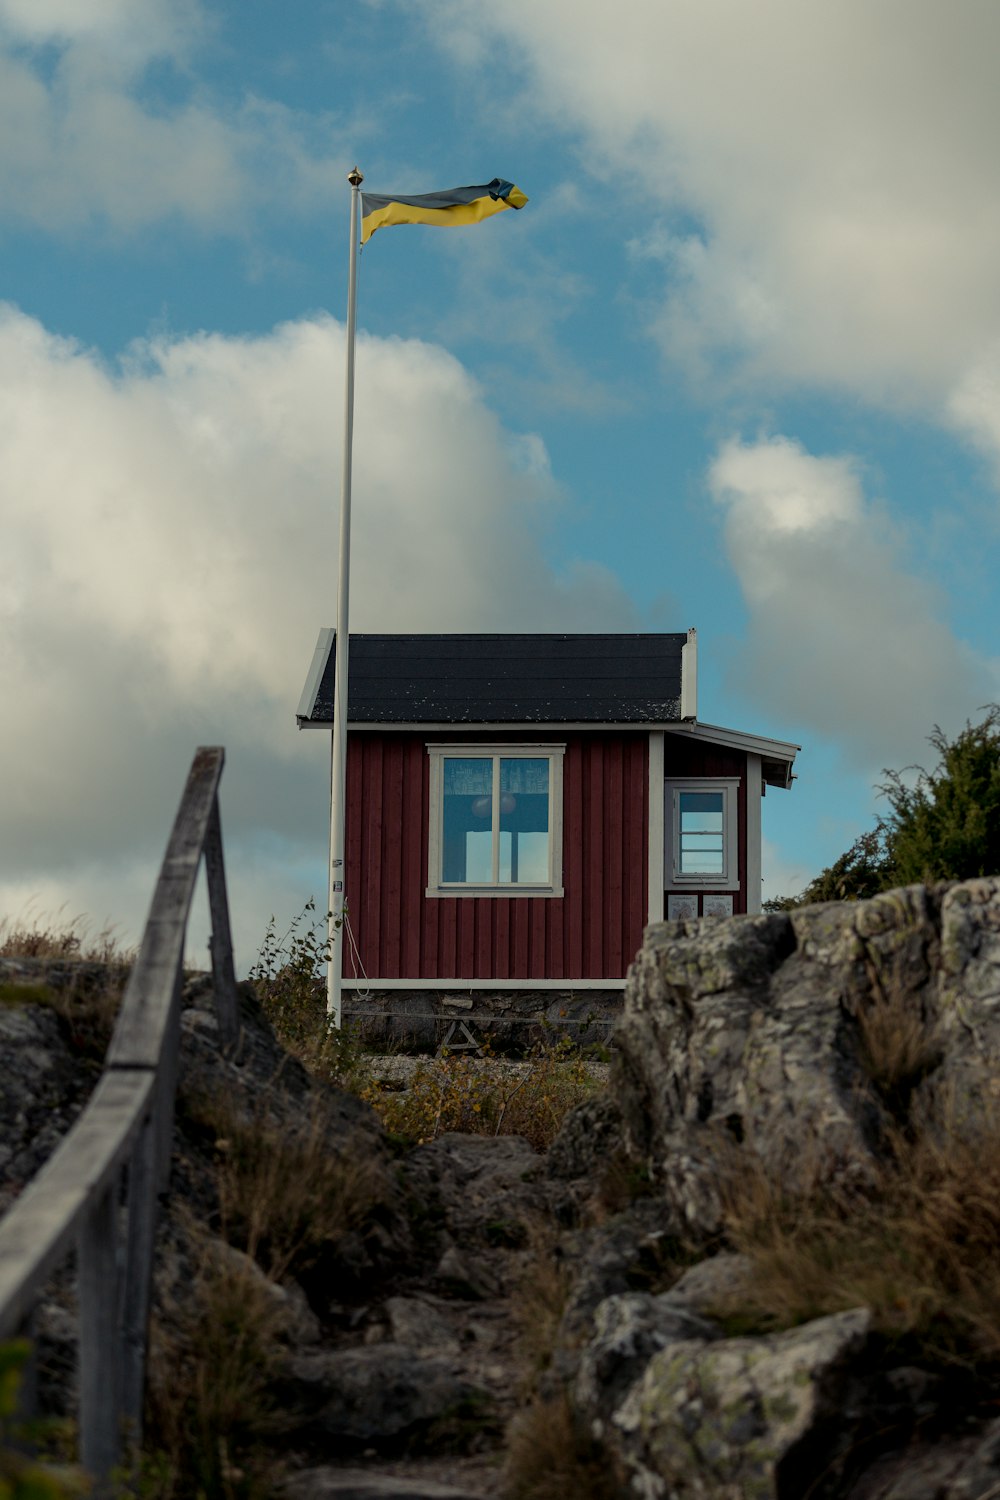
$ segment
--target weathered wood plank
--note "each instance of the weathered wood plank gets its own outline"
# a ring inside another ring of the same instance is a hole
[[[221,824],[217,796],[213,799],[206,832],[204,852],[212,928],[210,945],[216,1014],[223,1046],[227,1049],[237,1043],[239,1028],[239,1007],[234,966],[222,840]]]
[[[120,1273],[118,1250],[118,1173],[114,1173],[81,1221],[78,1239],[79,1347],[78,1351],[80,1458],[83,1465],[92,1475],[106,1476],[119,1461],[121,1441],[121,1347],[118,1316]]]
[[[107,1059],[108,1067],[157,1067],[165,1035],[170,1014],[162,1001],[172,993],[174,978],[183,959],[184,936],[195,883],[224,761],[222,747],[200,748],[194,758],[157,883],[139,955],[131,975]]]
[[[153,1254],[158,1202],[158,1167],[157,1134],[153,1119],[147,1118],[134,1145],[128,1171],[128,1208],[122,1318],[121,1411],[133,1442],[137,1444],[141,1441],[147,1341],[152,1280]]]
[[[213,930],[212,952],[217,1012],[224,1045],[237,1037],[238,1009],[217,793],[225,752],[220,747],[200,749],[195,756],[157,882],[139,955],[131,974],[103,1074],[82,1116],[0,1223],[0,1337],[8,1336],[29,1319],[41,1288],[77,1240],[80,1295],[80,1459],[102,1485],[119,1457],[123,1416],[137,1438],[140,1433],[147,1329],[158,1192],[167,1179],[179,1049],[180,996],[185,932],[200,860],[205,856]],[[119,1241],[119,1192],[124,1164],[128,1164],[127,1238],[124,1256]]]
[[[127,1158],[133,1140],[152,1104],[154,1075],[145,1071],[112,1071],[102,1076],[86,1109],[38,1175],[31,1181],[0,1223],[0,1338],[10,1336],[30,1314],[36,1295],[71,1246],[84,1216],[91,1210]]]

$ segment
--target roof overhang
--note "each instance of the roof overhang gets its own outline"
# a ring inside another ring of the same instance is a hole
[[[659,726],[665,733],[677,735],[761,756],[762,778],[768,785],[788,789],[794,778],[792,768],[800,746],[791,742],[786,742],[696,721],[676,723],[667,723]]]

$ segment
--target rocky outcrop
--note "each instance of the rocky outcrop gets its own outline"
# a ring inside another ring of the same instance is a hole
[[[792,1187],[826,1183],[863,1185],[871,1180],[887,1133],[903,1116],[942,1120],[945,1109],[966,1117],[994,1097],[1000,1069],[1000,881],[978,880],[943,889],[907,888],[863,902],[821,905],[791,912],[710,923],[664,923],[650,927],[630,974],[618,1035],[619,1071],[612,1092],[621,1105],[629,1149],[648,1169],[681,1229],[707,1239],[719,1229],[719,1142],[749,1143],[762,1164]],[[911,1040],[900,1039],[894,1064],[871,1055],[887,1031],[908,1027]]]
[[[526,1317],[555,1332],[532,1356],[541,1411],[568,1410],[588,1454],[579,1484],[544,1474],[547,1492],[656,1500],[982,1500],[1000,1492],[1000,1356],[957,1352],[944,1332],[937,1356],[878,1321],[873,1307],[849,1300],[761,1317],[760,1261],[737,1250],[726,1208],[731,1182],[758,1170],[788,1198],[820,1194],[841,1209],[872,1200],[901,1143],[990,1123],[1000,1084],[1000,880],[983,880],[770,916],[651,926],[629,976],[610,1088],[573,1113],[545,1159],[521,1139],[445,1136],[406,1152],[388,1141],[371,1111],[356,1099],[316,1083],[278,1046],[249,989],[243,989],[241,1046],[221,1057],[207,981],[191,980],[185,996],[172,1203],[160,1236],[156,1302],[167,1331],[181,1324],[207,1265],[233,1277],[268,1329],[267,1396],[280,1412],[273,1444],[293,1456],[286,1499],[484,1500],[509,1494],[501,1467],[508,1421],[525,1405],[525,1353]],[[232,1214],[219,1170],[259,1128],[319,1132],[324,1157],[368,1164],[379,1186],[371,1203],[297,1262]],[[0,1091],[1,1178],[11,1196],[82,1104],[94,1067],[75,1058],[64,1016],[45,1003],[0,1010],[6,1088]],[[72,1362],[72,1285],[62,1284],[42,1310],[43,1349],[64,1390]]]
[[[1000,1376],[990,1365],[959,1382],[901,1338],[898,1351],[874,1326],[871,1308],[851,1307],[774,1331],[739,1331],[741,1298],[753,1307],[753,1261],[725,1250],[727,1193],[743,1174],[758,1173],[789,1199],[833,1195],[839,1204],[875,1200],[901,1144],[919,1137],[942,1143],[993,1122],[1000,1074],[1000,880],[978,880],[947,888],[910,888],[854,904],[829,904],[780,915],[652,925],[630,973],[607,1103],[578,1111],[551,1152],[550,1171],[557,1180],[580,1176],[606,1173],[609,1148],[647,1196],[606,1224],[563,1238],[572,1284],[550,1379],[567,1389],[577,1417],[604,1446],[622,1492],[652,1500],[798,1500],[802,1495],[876,1500],[946,1500],[1000,1494],[1000,1440],[995,1423],[984,1426]],[[697,1263],[677,1278],[685,1255]]]

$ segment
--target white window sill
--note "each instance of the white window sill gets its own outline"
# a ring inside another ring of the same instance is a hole
[[[517,898],[561,898],[564,894],[563,887],[517,885],[519,886],[445,886],[425,889],[425,898],[471,897],[482,898],[510,897]]]

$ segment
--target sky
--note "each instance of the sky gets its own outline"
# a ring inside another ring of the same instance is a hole
[[[347,0],[0,0],[0,910],[9,920],[67,918],[137,939],[191,755],[199,743],[227,747],[221,798],[238,967],[252,963],[272,914],[282,931],[310,897],[325,901],[329,739],[296,730],[294,715],[319,628],[335,621],[351,166],[373,192],[419,193],[506,177],[530,203],[467,230],[380,230],[360,255],[351,601],[351,628],[372,631],[699,631],[700,718],[802,745],[795,786],[764,801],[764,894],[796,892],[873,823],[883,770],[934,760],[926,738],[936,724],[950,734],[1000,695],[994,583],[1000,565],[1000,196],[995,192],[1000,10],[991,0],[754,0]],[[203,947],[209,925],[199,896],[191,942]]]

